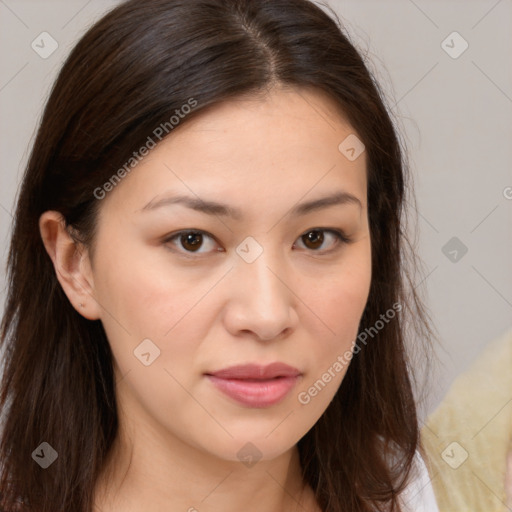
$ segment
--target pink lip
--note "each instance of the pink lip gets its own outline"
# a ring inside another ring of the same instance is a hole
[[[275,363],[265,366],[252,364],[236,366],[205,374],[215,386],[226,395],[244,405],[252,407],[267,407],[279,403],[293,388],[301,374],[299,370],[283,363]]]

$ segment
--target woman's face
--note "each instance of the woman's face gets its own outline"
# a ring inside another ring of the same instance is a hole
[[[94,258],[88,271],[94,300],[87,296],[83,316],[101,319],[113,352],[118,382],[116,391],[122,414],[134,426],[133,433],[149,432],[166,446],[186,445],[226,460],[271,459],[291,448],[309,431],[331,402],[347,369],[345,352],[351,350],[368,296],[371,277],[371,250],[367,212],[366,155],[357,144],[353,129],[335,113],[336,106],[326,97],[314,91],[275,89],[264,99],[238,100],[219,105],[178,127],[102,199]],[[297,377],[278,369],[261,381],[245,371],[212,378],[213,373],[238,365],[267,365],[279,362],[296,369]],[[351,238],[348,244],[336,237],[336,230]]]

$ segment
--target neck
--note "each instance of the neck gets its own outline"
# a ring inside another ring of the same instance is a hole
[[[239,461],[224,460],[199,450],[167,434],[165,440],[141,425],[128,433],[128,429],[120,421],[119,433],[95,488],[94,503],[101,512],[129,512],[143,510],[154,512],[233,512],[241,510],[248,512],[315,512],[320,511],[311,488],[303,482],[297,445],[273,460],[261,460],[249,468]]]

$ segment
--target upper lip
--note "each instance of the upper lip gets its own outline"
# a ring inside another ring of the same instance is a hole
[[[297,369],[284,363],[276,362],[267,365],[251,364],[238,365],[219,370],[219,371],[207,373],[207,375],[211,375],[219,378],[230,379],[257,379],[264,380],[279,377],[295,377],[300,375],[302,373]]]

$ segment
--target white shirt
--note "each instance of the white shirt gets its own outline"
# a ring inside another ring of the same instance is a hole
[[[412,479],[404,491],[400,495],[404,510],[408,512],[439,512],[429,474],[426,466],[419,452],[416,450],[415,459],[415,467],[416,471],[412,473]]]

